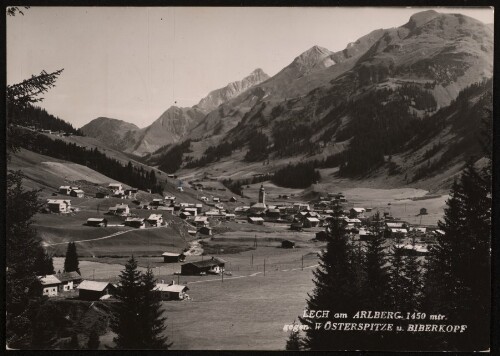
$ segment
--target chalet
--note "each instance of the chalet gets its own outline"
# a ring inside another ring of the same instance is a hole
[[[50,211],[56,213],[69,213],[71,210],[71,201],[69,200],[53,200],[49,199],[47,203]]]
[[[62,282],[54,275],[47,275],[45,276],[39,276],[40,281],[42,285],[42,295],[50,297],[57,296],[59,287],[60,286]]]
[[[109,282],[104,282],[85,280],[81,282],[77,288],[79,291],[79,299],[85,300],[92,301],[98,300],[105,295],[113,293],[115,287]]]
[[[157,227],[162,225],[164,221],[163,220],[163,216],[160,214],[151,214],[146,220],[147,222],[153,226],[157,226]]]
[[[343,218],[344,224],[358,227],[361,226],[362,223],[360,219],[354,218]]]
[[[123,188],[121,183],[111,183],[108,185],[108,189],[109,189],[114,193],[123,191]]]
[[[202,204],[195,204],[195,207],[197,211],[197,214],[201,214],[203,206]]]
[[[125,226],[128,226],[136,228],[145,228],[145,219],[143,218],[132,218],[128,217],[124,222]]]
[[[193,216],[197,216],[197,209],[195,208],[184,208],[183,212],[184,210],[184,212],[188,212]]]
[[[366,209],[362,208],[351,208],[349,211],[349,215],[351,218],[355,218],[364,217],[364,212],[365,214]]]
[[[209,226],[208,216],[196,216],[194,220],[194,222],[197,227],[208,226]]]
[[[184,211],[180,213],[179,216],[179,217],[183,219],[187,219],[191,218],[192,215],[188,212],[184,212]]]
[[[169,212],[171,214],[175,213],[174,212],[174,207],[158,206],[157,209],[158,210]]]
[[[310,209],[310,208],[309,204],[305,203],[294,203],[293,206],[293,210],[297,212],[305,211],[309,211]]]
[[[83,198],[84,196],[84,191],[80,189],[74,189],[76,190],[71,190],[70,195],[70,196],[74,197]]]
[[[287,240],[285,240],[281,242],[281,247],[284,248],[295,248],[295,243],[291,241]]]
[[[212,236],[212,228],[207,226],[205,226],[201,227],[198,231],[199,233],[203,235]]]
[[[78,272],[74,271],[70,272],[67,272],[59,273],[55,275],[56,277],[61,283],[58,288],[58,292],[63,292],[72,290],[82,281],[82,277],[81,276]]]
[[[228,200],[231,202],[237,202],[237,198],[233,196]]]
[[[168,252],[164,252],[162,255],[164,259],[164,263],[168,263],[183,262],[185,259],[185,255],[182,253],[176,253]]]
[[[176,197],[174,196],[165,196],[164,200],[166,201],[170,201],[172,202],[176,200]]]
[[[164,301],[167,300],[182,300],[188,297],[186,293],[189,289],[187,286],[175,284],[172,280],[172,283],[168,284],[158,283],[155,289],[160,295],[160,299]]]
[[[220,198],[217,197],[213,197],[212,200],[214,202],[220,202]]]
[[[259,225],[263,225],[264,223],[264,219],[260,217],[248,217],[248,222],[254,224]]]
[[[104,198],[108,198],[111,196],[107,193],[103,192],[96,192],[95,197],[100,199]]]
[[[363,241],[367,240],[372,236],[373,236],[372,232],[364,228],[360,228],[358,233],[359,235],[359,239]]]
[[[304,227],[311,228],[311,227],[315,227],[319,226],[320,221],[318,218],[312,217],[306,217],[304,221]]]
[[[395,228],[400,229],[405,227],[405,224],[401,222],[386,222],[385,224],[388,229],[390,229]]]
[[[403,228],[391,228],[390,230],[392,235],[393,234],[399,234],[406,235],[408,233],[407,229]]]
[[[87,226],[100,227],[107,227],[108,222],[107,219],[103,218],[88,218],[87,221]]]
[[[202,201],[203,201],[207,202],[209,199],[207,197],[203,196],[199,199]]]
[[[267,210],[266,215],[267,217],[275,219],[279,218],[281,215],[281,214],[280,210],[275,208],[273,209],[272,210],[271,208]]]
[[[239,215],[243,215],[247,213],[250,208],[249,206],[239,206],[241,207],[236,207],[234,211],[235,213],[235,214]]]
[[[135,199],[136,196],[138,192],[138,189],[136,188],[125,189],[124,194],[125,196],[130,198]]]
[[[70,186],[60,186],[58,190],[58,191],[60,194],[69,195],[72,189]]]
[[[125,197],[125,195],[123,191],[117,191],[113,193],[112,192],[112,197],[122,199],[126,198]]]
[[[225,215],[218,210],[210,210],[206,212],[205,211],[205,216],[214,218],[219,217],[224,217]]]
[[[420,211],[419,215],[427,215],[428,213],[426,208],[421,208]]]
[[[187,263],[181,265],[181,275],[198,275],[201,273],[207,273],[218,274],[224,271],[225,267],[225,261],[218,258],[212,257],[211,259],[207,260],[200,261]]]
[[[150,203],[149,205],[155,207],[157,207],[161,205],[165,205],[164,201],[162,200],[164,199],[153,199]]]
[[[226,220],[235,220],[236,216],[235,214],[230,213],[226,213],[225,216]]]
[[[114,207],[116,208],[116,213],[117,215],[126,216],[130,214],[130,209],[128,205],[126,204],[118,204]]]
[[[186,203],[182,202],[178,204],[181,209],[187,208],[189,207],[189,203]]]
[[[192,236],[196,236],[197,232],[196,230],[188,230],[188,234]]]

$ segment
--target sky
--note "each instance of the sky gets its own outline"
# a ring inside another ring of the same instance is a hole
[[[44,101],[38,104],[49,112],[79,127],[100,116],[121,119],[145,128],[171,106],[192,106],[211,91],[223,87],[230,82],[240,80],[257,68],[262,68],[270,77],[292,62],[295,57],[315,45],[334,51],[342,50],[349,43],[376,29],[397,27],[407,23],[411,15],[430,8],[352,8],[326,7],[249,8],[167,7],[157,8],[135,7],[31,7],[22,15],[7,16],[7,84],[14,84],[42,71],[50,72],[64,68],[54,88],[44,95]],[[493,8],[432,8],[439,12],[464,14],[486,23],[493,23]]]

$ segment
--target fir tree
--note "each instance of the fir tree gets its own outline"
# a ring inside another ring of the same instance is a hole
[[[415,253],[404,256],[402,272],[404,276],[401,287],[404,294],[404,297],[400,305],[401,309],[408,312],[415,312],[420,310],[422,299],[423,287],[422,266]],[[412,246],[414,252],[415,250],[415,237],[412,240]]]
[[[53,264],[53,258],[47,253],[45,251],[41,246],[38,250],[36,258],[36,264],[35,268],[36,270],[36,274],[39,276],[50,275],[55,273],[54,267]]]
[[[121,272],[119,284],[115,294],[118,301],[115,312],[115,320],[112,325],[112,330],[117,334],[114,340],[116,349],[140,349],[145,346],[142,343],[141,330],[137,327],[141,325],[141,305],[143,288],[142,283],[141,272],[137,270],[137,261],[132,257],[125,266],[125,270]]]
[[[143,333],[141,340],[144,349],[168,349],[172,344],[167,342],[167,338],[164,334],[166,327],[166,318],[162,316],[164,312],[161,308],[161,301],[159,293],[155,291],[156,283],[152,269],[148,268],[146,272],[142,277],[142,284],[141,317],[141,327],[140,329]]]
[[[399,234],[397,234],[393,245],[391,246],[389,256],[389,262],[390,266],[389,271],[388,287],[389,295],[389,307],[393,310],[398,310],[405,304],[406,294],[403,288],[404,280],[403,268],[404,268],[403,252],[403,248],[401,245],[401,239]]]
[[[97,330],[94,326],[91,331],[88,338],[87,347],[88,350],[96,350],[99,348],[100,342],[99,335]]]
[[[358,308],[359,293],[353,263],[351,259],[352,255],[345,231],[340,220],[341,211],[339,206],[335,206],[334,220],[327,230],[327,247],[320,257],[319,266],[314,272],[314,280],[315,287],[307,302],[307,310],[329,310],[333,313],[342,311],[352,316]],[[299,317],[302,324],[309,326],[304,339],[304,347],[308,350],[330,350],[347,349],[360,344],[355,341],[359,339],[359,333],[348,331],[335,331],[315,328],[316,319]]]
[[[78,256],[76,246],[77,245],[73,242],[69,242],[68,245],[64,263],[64,271],[67,272],[71,272],[75,271],[79,273],[80,275],[79,264]]]
[[[301,349],[301,341],[298,329],[295,329],[296,324],[294,320],[292,331],[291,329],[289,336],[289,337],[286,343],[286,348],[284,348],[288,351],[300,351]]]

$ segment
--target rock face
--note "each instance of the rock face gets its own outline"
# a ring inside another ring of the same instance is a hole
[[[135,135],[139,128],[135,125],[121,120],[103,117],[100,117],[93,120],[81,128],[81,131],[87,136],[95,138],[105,143],[109,146],[118,150],[124,151],[129,147],[135,144]]]
[[[251,74],[240,81],[233,82],[224,87],[211,92],[196,105],[197,108],[208,113],[209,112],[215,109],[220,105],[235,97],[250,88],[267,80],[269,77],[262,69],[258,68],[251,73]]]

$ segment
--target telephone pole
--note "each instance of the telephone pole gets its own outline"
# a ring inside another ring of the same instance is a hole
[[[263,267],[264,271],[264,277],[265,275],[265,271],[266,263],[266,259],[264,259],[264,269]]]

